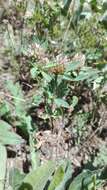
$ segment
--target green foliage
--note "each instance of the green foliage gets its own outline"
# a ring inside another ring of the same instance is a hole
[[[18,170],[14,169],[14,175],[12,171],[10,174],[10,182],[12,186],[16,190],[20,190],[24,189],[29,190],[39,190],[37,189],[42,190],[66,190],[64,189],[71,190],[81,190],[79,189],[86,190],[91,190],[99,188],[102,184],[107,178],[107,173],[105,176],[105,169],[90,171],[92,170],[86,170],[82,172],[76,177],[71,180],[72,176],[72,168],[70,163],[68,162],[63,163],[65,164],[59,164],[61,165],[57,166],[57,170],[54,162],[48,161],[49,162],[45,163],[36,170],[32,171],[24,177],[24,175],[20,174]],[[18,180],[20,179],[20,181],[18,184]],[[14,179],[13,183],[12,180],[12,179]],[[51,174],[55,173],[54,174],[54,175]]]
[[[8,82],[6,85],[6,86],[11,94],[12,95],[8,95],[13,99],[13,102],[14,106],[12,110],[10,105],[9,110],[9,119],[10,119],[12,123],[12,120],[13,112],[15,112],[14,118],[15,116],[15,121],[16,127],[18,127],[23,131],[25,135],[29,137],[29,144],[30,148],[31,158],[32,169],[36,169],[39,164],[39,157],[35,150],[34,144],[35,145],[33,134],[34,133],[32,124],[32,120],[30,116],[27,116],[26,101],[25,101],[23,93],[21,88],[19,84],[20,83],[15,83],[14,85],[13,81],[8,81]],[[8,128],[9,124],[2,121],[1,120],[0,137],[0,143],[4,144],[5,145],[9,144],[12,145],[19,144],[23,142],[24,142],[22,138],[18,135],[17,134],[10,131],[9,130]],[[4,111],[4,117],[6,113]],[[6,104],[7,105],[8,105],[7,101]],[[7,130],[6,128],[7,126]],[[5,130],[5,134],[4,132]]]
[[[5,145],[15,145],[23,143],[23,139],[18,135],[15,133],[11,131],[8,130],[12,129],[12,126],[11,126],[7,123],[1,120],[0,121],[0,144]]]
[[[62,12],[65,16],[66,15],[69,9],[70,5],[72,1],[73,0],[64,0],[63,3],[64,1],[64,6]]]
[[[63,164],[65,164],[64,175],[62,180],[58,186],[57,185],[56,190],[64,190],[68,187],[68,183],[70,180],[72,176],[73,170],[73,169],[70,162],[68,161],[67,161]]]
[[[25,113],[26,109],[24,99],[24,97],[21,89],[19,84],[18,83],[14,84],[13,81],[8,81],[7,85],[6,85],[12,96],[14,101],[15,111],[17,116],[22,117],[20,116],[25,115],[26,111]]]
[[[69,104],[65,101],[63,99],[57,98],[55,100],[54,98],[54,103],[59,107],[69,108]]]
[[[3,171],[1,172],[0,173],[0,189],[3,190],[4,190],[5,184],[6,168],[7,170],[6,166],[7,156],[6,147],[5,147],[0,144],[0,171]]]
[[[10,170],[9,175],[9,183],[11,187],[15,190],[18,190],[25,176],[25,174],[23,174],[16,168],[14,168]]]
[[[23,189],[31,190],[29,189],[36,190],[43,190],[50,176],[51,176],[55,169],[55,163],[54,163],[50,161],[41,166],[35,171],[31,171],[24,179],[22,182],[22,184],[19,189],[22,190],[22,189],[25,190]]]
[[[31,1],[13,1],[14,10],[9,7],[10,10],[6,12],[3,19],[5,34],[5,49],[3,56],[9,57],[10,63],[10,70],[15,69],[18,73],[17,77],[20,82],[14,82],[8,79],[5,89],[7,93],[5,98],[0,103],[0,145],[1,143],[0,154],[3,154],[4,160],[1,170],[5,171],[0,176],[0,183],[1,189],[3,189],[4,175],[6,171],[6,151],[4,145],[14,145],[22,143],[23,141],[19,135],[12,131],[12,126],[19,127],[27,138],[30,152],[31,171],[27,174],[21,174],[19,170],[15,169],[10,172],[10,184],[14,190],[88,190],[96,190],[107,178],[106,171],[100,170],[93,171],[89,170],[83,171],[75,177],[72,176],[73,170],[71,165],[68,161],[64,166],[63,164],[57,165],[52,162],[48,162],[40,166],[38,153],[35,147],[35,132],[39,126],[36,126],[36,122],[41,119],[51,125],[53,119],[69,117],[73,117],[74,121],[74,126],[72,130],[74,137],[75,144],[79,145],[86,139],[87,127],[86,129],[87,121],[91,123],[90,118],[90,113],[84,113],[80,104],[80,94],[84,87],[94,94],[92,96],[93,105],[97,105],[98,100],[102,101],[102,98],[98,97],[98,92],[107,81],[107,68],[106,64],[107,60],[107,14],[106,9],[107,5],[106,1],[102,2],[95,0],[88,1],[84,0],[67,0],[61,1],[33,0]],[[102,147],[95,159],[94,164],[97,168],[102,167],[106,164],[106,151]],[[80,58],[76,61],[72,59],[79,53],[84,55],[85,59],[81,64]],[[36,118],[33,121],[31,111],[34,108]],[[29,90],[22,90],[22,86],[25,83]],[[35,110],[42,110],[40,116],[37,115]],[[30,89],[34,90],[33,95],[26,97],[30,93]],[[105,172],[105,178],[103,177],[103,172]],[[72,119],[71,118],[67,118],[68,121]],[[19,21],[20,26],[17,25]],[[60,54],[62,58],[60,61]],[[1,156],[0,161],[2,162]]]
[[[33,7],[34,5],[33,9],[34,9],[32,16],[31,13],[30,14],[31,16],[28,17],[26,21],[28,25],[29,25],[33,28],[36,24],[36,28],[37,34],[40,39],[47,36],[48,33],[48,31],[51,36],[56,37],[60,36],[60,22],[59,18],[60,12],[61,12],[60,7],[59,7],[57,2],[51,4],[47,2],[44,2],[43,4],[43,8],[39,0],[37,1],[36,2],[36,7],[34,3]]]
[[[99,181],[100,181],[98,176],[98,178],[94,177],[99,174],[99,171],[87,171],[89,170],[85,171],[78,175],[73,181],[70,186],[68,190],[80,190],[80,189],[84,190],[88,189],[89,190],[95,189],[95,186],[98,185],[99,185]],[[94,180],[95,178],[95,184],[94,182],[93,178]]]
[[[55,173],[51,182],[48,188],[48,190],[53,190],[59,185],[63,178],[64,174],[63,168],[61,166],[59,167],[58,168]]]
[[[1,101],[0,108],[0,116],[8,116],[10,112],[10,107],[8,102],[7,101],[3,101],[2,103]]]
[[[81,21],[78,25],[78,33],[80,41],[81,47],[82,49],[87,51],[89,49],[95,49],[93,48],[97,49],[104,48],[104,47],[106,43],[106,32],[103,27],[100,26],[98,22],[98,18],[95,17],[97,16],[93,16],[92,18],[87,21],[87,22],[83,20],[84,21]]]

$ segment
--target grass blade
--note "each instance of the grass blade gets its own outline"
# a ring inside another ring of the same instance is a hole
[[[5,146],[2,146],[0,143],[0,190],[4,190],[5,183],[6,171],[6,167],[7,155]]]

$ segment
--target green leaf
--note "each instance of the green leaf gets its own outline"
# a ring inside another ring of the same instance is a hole
[[[106,11],[107,9],[107,0],[104,0],[103,2],[103,6],[102,7],[103,11]]]
[[[37,67],[33,67],[30,71],[32,78],[35,79],[37,77],[38,73],[38,68]]]
[[[19,84],[20,83],[13,83],[12,79],[11,81],[10,79],[8,82],[7,80],[6,86],[13,96],[17,97],[18,96],[21,98],[23,98],[23,96],[21,88]]]
[[[5,131],[6,129],[6,131],[11,129],[13,127],[11,125],[6,122],[2,120],[0,120],[0,130],[1,128]]]
[[[15,107],[15,111],[18,116],[22,116],[23,115],[27,113],[25,113],[26,109],[26,106],[25,101],[22,90],[19,84],[20,83],[15,83],[14,85],[13,81],[9,80],[11,81],[7,81],[6,86],[10,92],[12,96],[14,103]]]
[[[6,148],[0,144],[0,172],[1,170],[0,175],[0,190],[4,190],[5,181],[6,173],[6,165],[7,157]]]
[[[29,134],[29,145],[30,153],[31,161],[32,169],[35,170],[39,165],[39,155],[37,151],[35,151],[35,147],[34,134],[32,130],[33,129],[32,124],[32,120],[30,116],[26,116],[25,120],[27,125],[27,130]]]
[[[92,68],[88,68],[88,66],[86,69],[86,67],[81,71],[80,71],[79,75],[73,80],[76,81],[81,81],[85,80],[94,79],[98,77],[98,75],[96,75],[100,72],[99,71]]]
[[[102,16],[101,19],[101,21],[105,27],[106,29],[107,27],[107,9]]]
[[[70,5],[72,1],[73,0],[64,0],[64,6],[62,12],[65,16],[66,15],[69,9]]]
[[[71,76],[63,75],[63,79],[66,81],[72,81],[73,79],[72,80]],[[65,72],[65,74],[66,74],[66,73]]]
[[[107,165],[105,165],[105,168],[104,166],[101,172],[100,179],[103,180],[107,181]]]
[[[49,63],[44,66],[43,67],[44,70],[48,70],[52,68],[57,66],[57,63]]]
[[[38,94],[39,95],[35,95],[31,98],[33,99],[33,104],[36,104],[34,105],[39,106],[42,101],[43,101],[43,97],[42,96]]]
[[[69,104],[64,100],[59,98],[55,98],[57,99],[54,99],[54,103],[59,107],[69,108]]]
[[[44,78],[47,82],[50,82],[52,79],[52,77],[48,74],[44,72],[41,72]]]
[[[12,190],[18,190],[18,189],[20,186],[25,176],[25,174],[20,173],[20,171],[16,168],[12,168],[9,173],[9,182],[10,186],[14,189]]]
[[[83,190],[88,189],[88,186],[92,184],[92,180],[93,176],[96,176],[94,175],[99,174],[99,171],[98,170],[94,171],[91,171],[87,170],[85,171],[84,171],[76,177],[74,179],[72,183],[71,181],[71,183],[68,190]],[[99,180],[98,181],[99,183]]]
[[[2,130],[2,133],[0,129],[0,143],[4,145],[15,145],[20,144],[24,142],[20,136],[14,133],[8,131],[7,133],[6,131],[4,135]]]
[[[24,142],[22,138],[18,135],[13,132],[6,130],[6,128],[0,127],[0,143],[3,145],[15,145],[20,144]]]
[[[55,188],[59,185],[62,180],[64,175],[64,171],[62,167],[63,166],[59,166],[55,173],[51,182],[48,188],[48,190],[55,190]]]
[[[57,164],[53,163],[55,162],[49,161],[48,162],[39,167],[38,169],[30,172],[24,179],[21,186],[20,186],[19,190],[43,190],[45,186],[48,181],[50,176],[51,176],[55,169],[55,165]]]
[[[68,72],[76,70],[81,64],[81,62],[79,61],[74,61],[76,62],[72,62],[68,64],[66,68],[66,72]]]
[[[0,106],[0,116],[4,116],[10,112],[10,107],[8,102],[4,101]]]
[[[72,99],[72,100],[71,104],[73,108],[78,104],[78,97],[77,96],[73,96]]]
[[[58,188],[57,186],[55,190],[65,190],[67,185],[67,182],[71,179],[72,175],[72,170],[73,172],[72,167],[70,162],[67,162],[67,164],[64,176],[61,182],[58,186]]]

